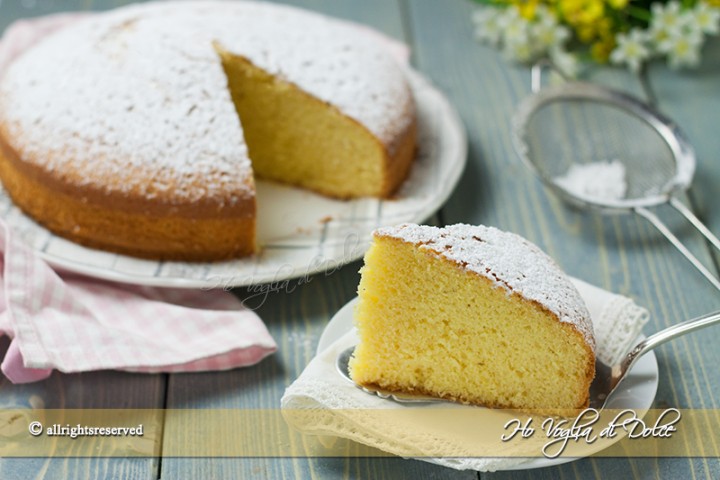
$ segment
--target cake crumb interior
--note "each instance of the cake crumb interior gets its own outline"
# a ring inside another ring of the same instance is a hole
[[[229,53],[216,45],[228,80],[228,85],[237,112],[240,118],[254,173],[261,178],[303,187],[332,197],[343,198],[387,195],[384,179],[387,162],[383,146],[367,129],[332,106],[304,92],[292,84],[257,67],[243,57]]]
[[[572,325],[560,322],[539,305],[499,288],[486,279],[426,249],[421,251],[416,245],[387,237],[377,237],[366,256],[359,288],[360,301],[354,316],[361,341],[351,362],[351,375],[357,383],[394,391],[423,393],[467,403],[506,408],[580,408],[588,401],[588,352],[581,335]]]

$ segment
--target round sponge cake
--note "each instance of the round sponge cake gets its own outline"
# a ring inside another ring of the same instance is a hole
[[[17,206],[54,232],[81,243],[128,254],[165,259],[210,260],[246,255],[255,252],[255,176],[288,183],[340,198],[391,195],[406,176],[414,156],[415,120],[413,99],[401,65],[387,51],[383,41],[348,23],[289,7],[249,2],[160,2],[132,6],[86,18],[46,38],[14,61],[0,81],[0,179]]]
[[[360,340],[350,364],[352,379],[359,384],[391,391],[426,394],[472,404],[528,410],[541,409],[572,409],[586,407],[589,401],[589,387],[594,375],[595,345],[589,314],[577,290],[554,262],[538,248],[519,236],[489,227],[459,224],[442,228],[412,225],[384,228],[375,231],[373,245],[365,256],[355,320]]]

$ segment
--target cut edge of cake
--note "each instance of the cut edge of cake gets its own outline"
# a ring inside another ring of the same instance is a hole
[[[384,143],[363,124],[342,112],[337,107],[306,92],[294,84],[255,65],[249,58],[226,49],[218,42],[213,42],[228,80],[228,87],[241,123],[254,174],[258,178],[301,187],[329,197],[344,199],[367,197],[390,198],[408,176],[415,156],[417,129],[414,102],[410,101],[402,106],[407,123],[391,144]],[[299,112],[287,107],[289,103],[299,107]],[[278,119],[284,126],[276,130]],[[261,92],[261,95],[246,95],[250,92]],[[318,168],[318,159],[320,164],[331,168]],[[305,128],[306,123],[313,124],[310,129]],[[261,118],[266,115],[273,118]]]

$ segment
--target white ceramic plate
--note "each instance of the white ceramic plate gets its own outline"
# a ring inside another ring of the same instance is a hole
[[[432,215],[447,199],[457,183],[464,168],[467,154],[467,141],[464,128],[458,114],[441,93],[417,72],[408,71],[418,110],[418,153],[410,175],[393,200],[382,200],[369,198],[346,201],[334,200],[299,189],[261,181],[257,183],[258,225],[258,242],[263,249],[254,257],[223,262],[199,263],[150,261],[84,247],[54,235],[27,217],[14,206],[4,191],[0,190],[0,215],[22,239],[51,264],[72,271],[104,279],[136,284],[196,288],[230,287],[282,281],[333,270],[362,256],[369,245],[371,232],[379,226],[408,222],[422,222]]]
[[[620,390],[613,395],[607,407],[611,409],[624,409],[628,408],[642,411],[651,407],[656,394],[659,378],[657,359],[653,351],[651,351],[639,359],[624,381],[620,385]],[[340,309],[329,322],[321,335],[317,348],[317,353],[321,352],[348,332],[354,330],[353,321],[353,312],[358,300],[357,296]],[[554,459],[550,459],[539,457],[523,463],[508,469],[510,470],[531,469],[558,465],[576,460],[578,457],[561,457]],[[431,458],[420,459],[433,463]]]

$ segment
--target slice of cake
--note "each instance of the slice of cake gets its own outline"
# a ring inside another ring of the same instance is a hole
[[[589,400],[589,387],[594,375],[594,337],[589,314],[578,292],[558,266],[536,246],[516,235],[485,226],[454,225],[443,228],[407,224],[375,231],[373,244],[366,255],[359,288],[360,301],[354,316],[360,339],[350,364],[352,378],[358,384],[398,392],[427,394],[465,403],[494,407],[528,409],[565,409],[586,407]]]

